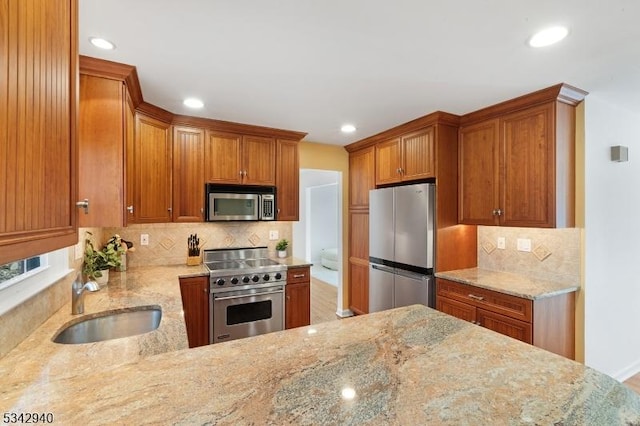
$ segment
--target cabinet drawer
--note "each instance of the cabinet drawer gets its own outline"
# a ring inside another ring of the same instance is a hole
[[[437,295],[460,301],[500,314],[523,321],[532,322],[532,301],[498,292],[469,285],[438,278],[437,281]]]
[[[302,282],[310,282],[310,267],[301,267],[299,268],[291,268],[287,270],[287,284]]]

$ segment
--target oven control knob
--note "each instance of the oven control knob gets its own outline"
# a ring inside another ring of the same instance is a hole
[[[215,281],[216,285],[221,286],[223,286],[225,284],[225,280],[220,278]]]
[[[270,277],[270,275],[269,274],[265,274],[263,277],[264,282],[265,281],[269,281]]]
[[[275,274],[275,279],[278,280],[282,278],[282,274],[279,272]]]
[[[238,284],[239,281],[237,277],[233,277],[231,280],[231,283],[234,285]]]
[[[251,279],[252,279],[253,282],[258,282],[260,279],[261,278],[257,275],[253,275]]]
[[[249,283],[250,279],[250,277],[248,276],[243,276],[242,280],[244,284],[245,283]]]

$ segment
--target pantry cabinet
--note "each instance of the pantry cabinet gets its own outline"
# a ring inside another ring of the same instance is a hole
[[[421,130],[403,135],[377,144],[375,148],[376,166],[375,181],[377,185],[389,184],[435,177],[434,136],[434,127],[432,126]]]
[[[181,296],[188,340],[190,348],[201,346],[209,344],[209,329],[210,325],[209,306],[210,301],[209,292],[209,276],[195,276],[197,277],[179,278]]]
[[[268,185],[275,185],[276,144],[274,138],[231,134],[208,131],[207,135],[205,152],[205,175],[208,182],[235,184]]]
[[[299,164],[298,141],[278,139],[276,147],[276,182],[277,204],[277,215],[276,219],[279,221],[299,221]]]
[[[574,360],[574,316],[575,304],[574,293],[567,293],[531,300],[467,284],[460,283],[436,277],[436,309],[440,311],[508,336],[569,358]]]
[[[4,134],[0,147],[0,252],[0,265],[75,244],[77,240],[76,202],[77,198],[76,116],[77,86],[77,0],[57,0],[45,1],[21,0],[3,4],[0,14],[0,38],[2,46],[0,50],[0,128]]]
[[[464,116],[459,138],[459,196],[458,219],[460,224],[499,225],[519,227],[572,227],[575,221],[575,105],[585,97],[586,93],[566,85],[560,85]]]
[[[287,270],[287,283],[285,289],[285,329],[294,328],[311,324],[310,323],[310,267],[306,266],[304,267],[292,267]]]
[[[204,204],[205,200],[204,189],[204,152],[205,133],[204,129],[181,126],[173,126],[173,133],[173,222],[200,222],[204,220]]]

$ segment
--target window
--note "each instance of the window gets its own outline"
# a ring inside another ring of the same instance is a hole
[[[27,277],[33,275],[46,267],[48,258],[46,254],[8,263],[0,266],[0,288],[4,288],[21,281]]]

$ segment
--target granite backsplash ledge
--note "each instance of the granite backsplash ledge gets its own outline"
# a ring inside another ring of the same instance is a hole
[[[254,247],[267,246],[271,256],[276,257],[275,246],[278,240],[285,238],[291,243],[292,239],[292,227],[290,222],[236,222],[208,223],[169,223],[147,224],[132,224],[124,228],[107,228],[103,230],[105,238],[117,233],[124,239],[133,243],[135,250],[127,255],[127,266],[179,265],[185,264],[187,256],[187,240],[190,234],[198,234],[201,249],[210,249],[234,247]],[[140,234],[147,234],[149,238],[149,246],[140,246]],[[278,231],[278,239],[274,240],[269,239],[269,231]],[[289,244],[288,255],[292,254],[292,244]]]
[[[576,285],[580,285],[581,253],[581,228],[552,229],[478,226],[478,267],[484,269],[514,273],[540,279]],[[519,239],[531,239],[531,252],[517,251],[517,240]],[[498,248],[498,240],[501,237],[505,238],[505,249]]]

